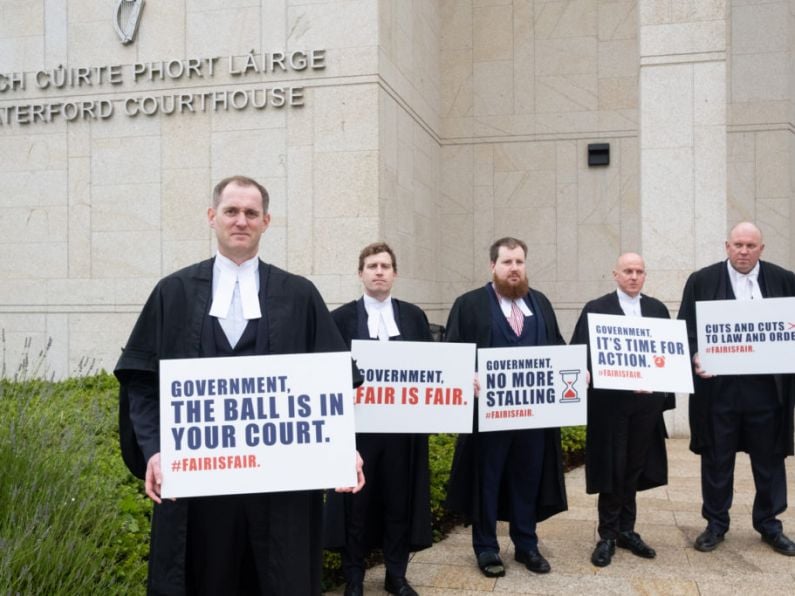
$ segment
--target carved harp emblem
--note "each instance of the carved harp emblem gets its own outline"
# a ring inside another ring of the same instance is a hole
[[[114,24],[114,27],[121,40],[122,44],[129,44],[133,42],[139,25],[144,4],[144,0],[116,0]]]

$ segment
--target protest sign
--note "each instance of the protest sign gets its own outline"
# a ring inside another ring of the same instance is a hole
[[[164,360],[160,362],[160,416],[162,487],[162,498],[315,489],[355,485],[355,441],[350,353],[328,353]]]
[[[480,389],[478,404],[478,423],[480,432],[532,428],[540,428],[585,425],[587,416],[586,345],[560,346],[549,346],[478,349],[478,374]]]
[[[692,367],[685,321],[656,318],[588,313],[588,318],[592,379],[594,388],[637,391],[682,392],[689,393],[693,392]]]
[[[696,302],[698,352],[702,369],[712,375],[795,373],[795,297],[786,297],[744,301],[728,300]]]
[[[389,342],[353,340],[351,353],[364,379],[364,384],[357,389],[354,395],[356,431],[371,433],[472,433],[473,388],[475,357],[475,344],[395,341]]]

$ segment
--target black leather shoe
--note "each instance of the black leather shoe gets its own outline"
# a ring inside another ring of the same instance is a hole
[[[498,577],[503,577],[505,574],[505,570],[503,562],[497,553],[487,551],[477,555],[477,560],[478,566],[483,574],[487,577],[493,578]]]
[[[606,567],[611,563],[612,557],[615,552],[616,541],[613,539],[600,539],[597,543],[591,557],[592,564],[599,567]]]
[[[783,532],[774,535],[762,536],[762,540],[771,546],[778,553],[789,556],[795,556],[795,543],[786,536]]]
[[[525,565],[531,572],[542,574],[547,573],[552,569],[548,562],[537,550],[533,551],[523,551],[517,550],[515,554],[515,560]]]
[[[406,577],[398,578],[394,577],[387,574],[385,578],[384,587],[385,591],[391,594],[395,594],[399,596],[418,596],[418,594],[411,586],[405,578]]]
[[[705,529],[696,539],[694,543],[694,548],[699,551],[704,552],[709,552],[715,549],[718,545],[718,544],[724,540],[724,535],[720,535],[714,534],[710,529]]]
[[[616,546],[629,550],[637,556],[650,559],[656,557],[656,551],[645,543],[642,539],[639,534],[633,531],[624,531],[626,532],[621,532],[616,540]]]
[[[344,592],[344,596],[363,596],[364,592],[362,582],[350,582],[346,584]]]

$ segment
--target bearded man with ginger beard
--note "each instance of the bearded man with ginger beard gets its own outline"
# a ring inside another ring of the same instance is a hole
[[[496,533],[497,520],[505,520],[510,522],[510,537],[515,547],[515,559],[534,573],[548,573],[552,567],[539,551],[536,523],[567,509],[560,441],[559,428],[514,430],[478,433],[476,410],[473,434],[459,434],[453,462],[446,506],[451,510],[465,515],[472,524],[472,541],[478,567],[486,577],[499,577],[506,574]],[[492,281],[459,297],[453,305],[447,322],[446,341],[476,343],[478,348],[535,346],[564,344],[551,303],[541,292],[529,288],[525,263],[527,252],[526,243],[507,236],[496,241],[490,248]]]

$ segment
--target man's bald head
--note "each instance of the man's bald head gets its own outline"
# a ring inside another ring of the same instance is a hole
[[[762,243],[762,233],[758,226],[751,222],[745,221],[736,224],[729,232],[727,240],[731,240],[733,236],[741,234],[749,234],[756,235],[760,244]]]
[[[617,260],[613,272],[614,278],[618,286],[623,292],[632,297],[637,296],[642,290],[646,277],[645,264],[643,259],[638,253],[628,252],[620,255]]]

